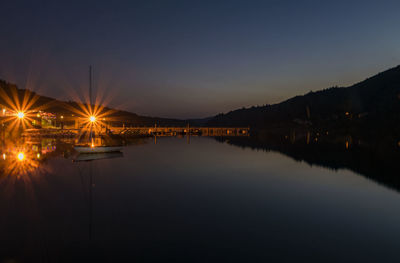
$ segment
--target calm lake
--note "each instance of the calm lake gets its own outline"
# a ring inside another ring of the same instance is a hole
[[[138,143],[124,147],[123,156],[87,162],[73,162],[68,154],[55,154],[44,161],[25,168],[26,172],[21,174],[3,174],[0,178],[0,262],[98,262],[102,261],[117,262],[400,262],[400,196],[396,188],[346,168],[335,169],[300,161],[280,152],[230,143],[226,140],[199,137],[183,138],[173,138],[143,139]],[[6,157],[2,164],[10,166]]]

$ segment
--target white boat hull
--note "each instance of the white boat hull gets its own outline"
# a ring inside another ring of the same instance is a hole
[[[119,152],[123,149],[122,148],[121,146],[98,146],[94,147],[86,146],[75,146],[74,148],[77,152],[82,153],[106,153]]]

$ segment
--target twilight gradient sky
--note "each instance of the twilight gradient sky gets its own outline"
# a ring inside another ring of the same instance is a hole
[[[88,90],[88,65],[94,65],[97,92],[110,98],[110,105],[146,115],[183,118],[194,117],[205,117],[245,106],[275,103],[295,95],[336,85],[349,85],[400,63],[400,1],[351,1],[347,0],[325,1],[253,1],[249,0],[209,1],[144,0],[140,1],[29,1],[23,2],[7,0],[1,2],[0,27],[0,78],[16,83],[22,88],[29,88],[43,94],[63,99],[74,99],[73,92],[82,94]]]

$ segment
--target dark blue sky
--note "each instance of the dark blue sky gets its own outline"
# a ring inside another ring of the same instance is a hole
[[[81,93],[87,90],[88,65],[94,65],[98,93],[107,94],[111,99],[111,105],[142,114],[183,118],[190,117],[203,117],[245,106],[275,103],[295,95],[336,85],[349,85],[400,63],[400,32],[399,27],[400,1],[171,1],[99,1],[24,1],[2,1],[0,16],[0,78],[57,98],[70,99],[73,91]]]

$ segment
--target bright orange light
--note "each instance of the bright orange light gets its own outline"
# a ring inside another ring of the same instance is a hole
[[[17,155],[17,157],[19,161],[23,161],[25,158],[25,156],[23,152],[19,152]]]
[[[24,129],[32,127],[33,118],[39,112],[50,105],[49,102],[36,107],[39,97],[37,94],[27,90],[22,94],[15,88],[10,89],[0,89],[0,97],[2,101],[3,116],[5,117],[3,121],[5,123],[9,123],[6,128],[10,131],[21,128]],[[13,114],[9,115],[8,112],[13,112]]]
[[[20,119],[23,119],[25,116],[24,112],[21,111],[17,113],[17,117]]]
[[[104,107],[108,103],[102,99],[106,97],[101,94],[93,101],[86,97],[82,100],[78,94],[70,94],[74,97],[73,100],[82,102],[75,104],[68,104],[64,105],[71,111],[71,115],[78,116],[79,123],[84,135],[85,139],[90,139],[95,134],[99,134],[103,133],[104,127],[108,126],[104,121],[112,121],[111,115],[117,111]],[[89,147],[91,144],[89,142]]]
[[[7,152],[0,153],[0,159],[2,162],[1,168],[0,183],[3,178],[2,175],[14,175],[19,178],[18,176],[30,174],[31,175],[36,174],[36,169],[43,169],[46,167],[40,167],[40,162],[43,157],[41,153],[36,151],[37,146],[36,143],[31,145],[31,142],[24,140],[15,141],[7,140],[4,145],[4,149],[7,149]],[[1,115],[1,108],[0,113]]]

